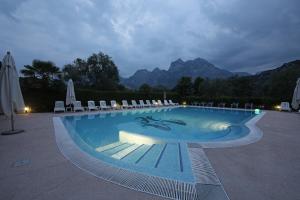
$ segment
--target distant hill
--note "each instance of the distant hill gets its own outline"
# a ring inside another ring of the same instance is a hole
[[[250,77],[255,85],[256,89],[257,90],[255,91],[260,93],[256,96],[263,96],[267,95],[276,98],[280,99],[284,98],[288,100],[291,99],[296,83],[297,79],[300,78],[300,60],[297,60],[286,63],[279,67],[271,70],[264,71]]]
[[[154,86],[160,85],[164,86],[168,88],[173,88],[176,84],[179,79],[183,76],[188,76],[193,78],[200,77],[211,79],[222,78],[227,78],[235,75],[242,76],[246,76],[250,74],[242,72],[238,72],[234,73],[223,69],[218,68],[204,59],[200,58],[195,58],[197,59],[184,61],[182,59],[178,59],[171,63],[168,70],[162,70],[156,67],[153,71],[149,71],[146,69],[142,69],[135,72],[131,77],[127,78],[121,78],[121,83],[130,88],[137,88],[145,83],[153,87]]]

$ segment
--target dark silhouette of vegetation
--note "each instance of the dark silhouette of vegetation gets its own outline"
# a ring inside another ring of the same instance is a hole
[[[190,77],[182,77],[178,82],[178,83],[175,88],[175,91],[177,91],[179,95],[184,97],[188,96],[192,94],[193,88],[192,78]]]
[[[201,95],[201,94],[203,91],[203,85],[204,79],[200,77],[197,77],[194,82],[193,85],[193,90],[195,95]]]
[[[66,81],[71,78],[76,86],[83,88],[87,88],[101,90],[117,90],[123,88],[119,84],[119,73],[117,67],[109,56],[101,52],[97,54],[93,54],[86,60],[78,58],[71,64],[65,65],[63,69],[64,79]]]
[[[32,65],[25,65],[24,68],[26,69],[22,69],[21,72],[22,73],[24,77],[22,80],[23,86],[27,86],[27,88],[34,88],[47,89],[52,87],[55,88],[60,87],[62,86],[60,69],[53,63],[50,61],[33,60]]]
[[[148,84],[144,84],[140,86],[139,91],[142,93],[149,94],[152,90],[151,86],[148,85]]]

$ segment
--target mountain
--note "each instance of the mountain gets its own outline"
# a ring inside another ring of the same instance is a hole
[[[151,86],[163,85],[168,88],[173,88],[176,84],[179,79],[183,76],[188,76],[193,78],[200,77],[211,79],[222,78],[227,78],[235,75],[236,74],[223,69],[218,68],[204,59],[200,58],[195,58],[197,59],[184,61],[182,59],[178,59],[171,63],[168,70],[163,70],[156,68],[152,71],[150,71],[143,69],[136,71],[131,77],[127,78],[122,78],[121,81],[122,84],[130,88],[137,88],[141,86],[141,85],[145,83]],[[239,72],[238,76],[243,76],[246,75]]]
[[[267,94],[268,96],[272,96],[273,98],[282,99],[283,97],[287,100],[291,98],[296,84],[297,79],[300,78],[300,60],[297,60],[286,63],[279,67],[274,69],[261,72],[255,75],[251,76],[252,82],[255,83],[255,87],[259,89],[256,90],[262,92],[258,95],[263,95]]]
[[[233,72],[233,74],[241,77],[247,76],[251,76],[251,74],[246,72]]]

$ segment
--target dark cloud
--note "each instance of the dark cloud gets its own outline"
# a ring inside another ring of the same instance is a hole
[[[77,57],[85,58],[93,52],[103,51],[111,56],[119,67],[122,75],[128,76],[141,67],[152,69],[156,67],[167,68],[170,62],[178,58],[187,59],[201,57],[206,59],[220,67],[233,71],[247,71],[252,73],[277,66],[283,63],[300,57],[300,15],[297,10],[300,6],[300,2],[296,0],[254,0],[250,1],[230,0],[191,0],[183,1],[179,0],[165,1],[154,0],[150,1],[130,0],[105,0],[101,1],[91,0],[73,0],[59,1],[37,0],[2,0],[0,8],[0,24],[1,28],[0,37],[0,51],[3,55],[7,49],[12,51],[19,66],[30,63],[35,58],[54,61],[59,67],[71,62]]]

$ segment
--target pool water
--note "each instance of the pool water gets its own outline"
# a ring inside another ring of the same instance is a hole
[[[245,136],[250,132],[244,124],[249,120],[256,115],[251,111],[245,111],[188,107],[177,107],[175,108],[157,108],[133,110],[128,110],[121,112],[102,113],[77,116],[66,116],[61,118],[71,137],[80,149],[93,156],[103,161],[118,167],[127,169],[146,174],[189,182],[193,182],[194,178],[192,174],[188,152],[187,143],[190,142],[195,143],[234,140]]]

